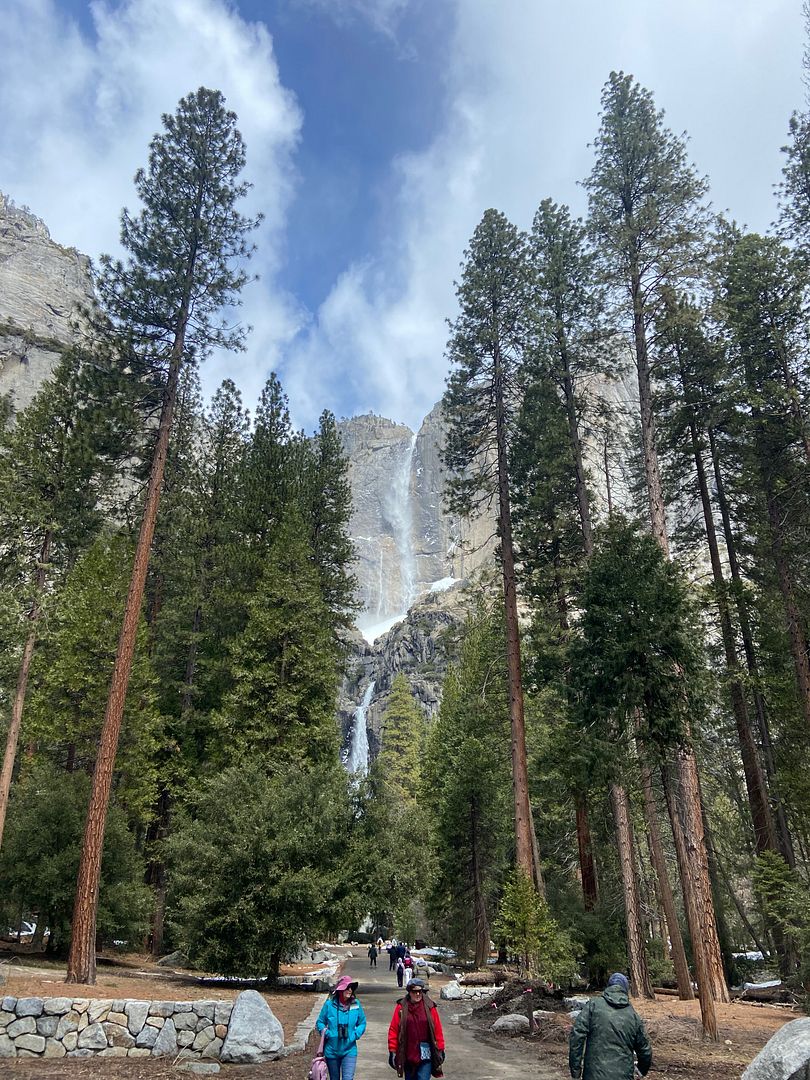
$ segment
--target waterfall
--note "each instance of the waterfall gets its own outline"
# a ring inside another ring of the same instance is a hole
[[[350,773],[366,774],[368,770],[368,759],[369,749],[366,719],[366,714],[375,686],[376,681],[372,680],[366,689],[361,702],[355,709],[355,718],[352,732],[350,749],[346,767]]]
[[[411,438],[400,468],[393,484],[392,524],[400,562],[401,608],[404,617],[416,598],[416,567],[413,543],[413,518],[410,486],[413,457],[417,436],[414,432]]]

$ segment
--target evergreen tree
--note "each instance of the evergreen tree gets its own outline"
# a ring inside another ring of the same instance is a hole
[[[654,537],[666,556],[670,550],[655,426],[651,371],[655,357],[651,354],[649,334],[661,312],[666,289],[678,289],[694,278],[701,268],[701,248],[708,218],[702,203],[708,185],[687,162],[684,141],[665,127],[662,113],[656,110],[651,94],[629,76],[613,72],[603,90],[601,127],[595,140],[596,162],[585,184],[589,199],[589,223],[608,283],[612,285],[628,330],[632,329],[633,353],[638,375],[642,451],[650,523]],[[679,868],[696,960],[697,976],[704,1029],[713,1038],[717,1037],[713,1000],[728,1001],[713,910],[697,766],[687,735],[676,757],[686,847],[680,847]],[[673,833],[677,839],[679,824],[671,814]],[[669,806],[675,806],[675,794],[670,790]],[[694,857],[686,859],[687,847]]]
[[[110,476],[109,439],[112,416],[90,397],[87,359],[79,349],[68,351],[27,409],[0,436],[0,572],[5,586],[13,588],[26,610],[27,627],[16,680],[0,782],[0,843],[2,836],[30,672],[39,633],[39,625],[45,591],[61,578],[81,551],[91,543],[101,525],[103,503]]]
[[[245,162],[244,144],[235,126],[236,116],[225,109],[222,93],[201,88],[181,101],[174,116],[163,115],[164,131],[151,141],[148,168],[139,170],[134,181],[143,210],[136,216],[123,212],[121,242],[129,256],[127,264],[105,258],[98,289],[108,320],[109,338],[165,370],[165,382],[144,510],[95,770],[77,886],[67,981],[94,983],[96,902],[106,816],[118,739],[133,658],[181,368],[214,347],[237,348],[244,334],[216,320],[217,313],[225,304],[235,304],[247,275],[233,265],[249,255],[246,238],[254,224],[235,209],[248,187],[238,179]]]
[[[442,404],[448,432],[443,455],[448,474],[447,491],[449,509],[464,516],[483,504],[496,502],[505,612],[506,661],[508,673],[517,865],[543,890],[542,876],[535,849],[528,784],[520,641],[511,516],[510,475],[511,443],[520,397],[526,333],[528,290],[525,237],[498,212],[488,209],[472,237],[457,292],[461,312],[452,324],[448,352],[452,366]]]
[[[436,851],[436,875],[429,900],[434,922],[445,926],[455,946],[464,949],[473,943],[476,966],[484,966],[488,955],[494,906],[513,840],[505,829],[509,805],[509,761],[507,751],[507,688],[499,614],[480,612],[464,623],[459,664],[450,667],[445,678],[441,709],[428,737],[424,767],[424,786]]]
[[[316,763],[334,760],[337,755],[337,734],[334,715],[338,685],[336,646],[328,610],[321,592],[318,570],[299,515],[292,511],[276,530],[265,557],[265,566],[255,593],[248,602],[248,620],[244,631],[233,644],[231,657],[234,685],[218,717],[222,756],[228,764],[236,764],[247,756],[259,758],[270,771],[289,761]]]
[[[382,777],[397,801],[404,807],[417,801],[421,780],[421,763],[425,730],[425,717],[413,697],[406,676],[400,672],[394,678],[387,707],[382,719],[381,748],[378,757]]]

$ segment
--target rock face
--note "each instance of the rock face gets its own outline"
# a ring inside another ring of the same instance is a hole
[[[768,1042],[742,1074],[742,1080],[810,1080],[810,1018],[801,1018],[785,1024]]]
[[[45,225],[30,212],[14,207],[6,196],[0,193],[0,397],[9,393],[16,412],[27,406],[43,381],[48,378],[59,358],[60,350],[74,339],[73,323],[77,320],[79,307],[88,305],[93,300],[89,259],[74,250],[62,247],[52,240]]]
[[[349,459],[349,477],[353,494],[353,513],[349,529],[359,557],[355,568],[363,610],[357,625],[371,638],[388,627],[395,616],[401,616],[437,582],[464,578],[488,561],[493,551],[493,517],[485,514],[466,524],[448,515],[443,506],[443,484],[440,454],[444,436],[440,405],[435,406],[415,435],[409,428],[370,413],[340,423],[343,446]]]

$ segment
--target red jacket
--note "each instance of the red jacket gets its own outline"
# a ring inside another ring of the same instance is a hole
[[[397,1001],[388,1030],[388,1048],[390,1052],[396,1053],[398,1048],[398,1040],[402,1009],[402,1003]],[[436,1048],[441,1051],[445,1051],[445,1042],[441,1023],[438,1011],[435,1005],[431,1003],[431,1016],[436,1044]]]

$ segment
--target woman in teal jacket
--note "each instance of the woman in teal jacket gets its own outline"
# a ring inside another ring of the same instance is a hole
[[[331,1080],[353,1080],[357,1059],[357,1041],[366,1031],[366,1018],[362,1006],[355,996],[358,983],[343,975],[338,982],[335,990],[324,1003],[316,1023],[317,1030],[325,1034],[324,1053]]]

